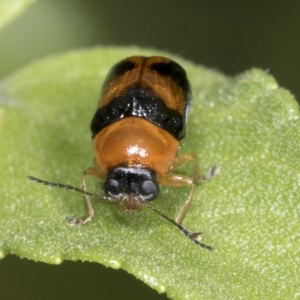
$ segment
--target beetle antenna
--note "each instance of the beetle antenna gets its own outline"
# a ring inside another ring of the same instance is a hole
[[[50,182],[44,180],[31,176],[27,176],[28,179],[34,181],[38,183],[52,187],[62,188],[64,189],[73,190],[77,192],[79,192],[86,195],[96,198],[101,198],[105,199],[105,197],[100,195],[91,193],[78,188],[74,187],[70,185],[58,183]]]
[[[203,248],[210,250],[214,250],[214,248],[210,246],[200,242],[200,241],[202,234],[201,232],[191,232],[181,225],[168,217],[159,211],[148,202],[144,201],[143,204],[163,218],[165,219],[171,223],[175,226],[186,236],[192,241],[196,244]],[[28,179],[47,186],[61,188],[75,191],[95,198],[101,198],[105,200],[107,200],[108,199],[104,196],[88,192],[70,185],[46,181],[32,176],[27,176]]]
[[[156,213],[160,216],[168,221],[174,225],[186,236],[192,241],[196,244],[203,248],[210,250],[214,250],[214,248],[213,247],[200,242],[201,236],[202,236],[202,232],[192,232],[188,230],[184,227],[178,223],[168,217],[159,211],[148,202],[144,202],[144,205],[148,207],[148,208]]]

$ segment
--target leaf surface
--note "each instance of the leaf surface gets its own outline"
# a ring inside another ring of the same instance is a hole
[[[18,72],[2,83],[0,90],[0,149],[2,174],[0,184],[2,195],[0,199],[0,253],[3,258],[8,252],[37,261],[57,264],[65,260],[84,260],[97,262],[113,268],[122,268],[139,278],[159,292],[167,292],[169,297],[177,299],[295,299],[300,296],[299,283],[300,255],[299,251],[300,235],[299,215],[300,205],[299,189],[300,177],[299,167],[300,155],[299,109],[291,94],[278,86],[274,78],[262,70],[254,69],[232,78],[172,56],[177,61],[186,69],[193,88],[193,102],[187,128],[187,136],[183,141],[180,154],[191,152],[198,155],[203,174],[214,164],[220,165],[221,173],[210,181],[198,184],[192,205],[184,223],[191,231],[204,231],[203,242],[214,247],[216,251],[207,251],[192,243],[174,227],[146,208],[138,215],[124,213],[119,205],[104,203],[97,199],[92,199],[95,215],[90,223],[72,228],[65,223],[65,216],[81,216],[83,212],[82,196],[75,192],[49,188],[27,180],[26,175],[32,175],[46,180],[80,186],[81,172],[92,164],[93,155],[89,125],[96,107],[101,85],[111,66],[122,58],[132,55],[171,55],[133,47],[129,48],[98,48],[62,54],[38,62]],[[176,216],[189,191],[184,188],[162,188],[160,196],[152,205],[172,218]],[[99,182],[89,179],[89,190],[100,193]],[[184,174],[192,175],[192,165],[187,165],[179,170]]]

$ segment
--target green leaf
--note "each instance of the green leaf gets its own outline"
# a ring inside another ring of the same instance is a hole
[[[113,64],[124,57],[136,54],[151,55],[169,54],[132,47],[97,49],[66,53],[33,64],[3,82],[1,87],[0,132],[1,177],[0,220],[0,249],[2,257],[11,253],[34,260],[57,264],[65,260],[84,260],[97,262],[113,268],[123,268],[160,292],[166,292],[173,299],[296,299],[300,294],[299,284],[300,250],[299,194],[300,176],[299,168],[300,156],[299,142],[300,138],[299,111],[297,104],[289,92],[279,88],[275,80],[265,71],[254,69],[232,78],[171,56],[186,68],[193,88],[193,102],[187,130],[180,153],[194,153],[198,155],[203,174],[214,164],[220,165],[221,173],[210,181],[198,185],[191,208],[185,220],[185,226],[191,230],[204,232],[203,242],[213,246],[217,250],[209,251],[201,248],[190,241],[173,226],[146,208],[138,215],[125,214],[119,205],[106,203],[93,199],[95,215],[91,222],[81,226],[71,227],[66,224],[64,216],[81,216],[83,212],[82,195],[73,192],[42,186],[26,179],[27,174],[47,180],[80,186],[82,171],[92,164],[93,155],[89,127],[90,121],[95,110],[101,85],[105,76]],[[158,209],[173,218],[178,212],[188,193],[188,188],[162,188],[160,197],[152,204]],[[97,181],[89,180],[89,190],[100,193]],[[191,174],[192,166],[188,165],[181,169],[183,174]]]
[[[37,0],[0,0],[0,29],[1,29],[10,22],[14,19],[20,14],[31,4]]]

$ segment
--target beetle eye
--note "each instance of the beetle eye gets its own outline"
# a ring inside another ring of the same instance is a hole
[[[119,184],[117,180],[113,179],[110,179],[106,181],[105,185],[104,189],[105,187],[105,192],[112,196],[115,196],[119,194],[120,192],[119,188]]]
[[[145,180],[142,184],[141,189],[141,193],[146,196],[149,196],[150,199],[156,197],[158,193],[158,187],[156,183],[154,181],[150,180]]]

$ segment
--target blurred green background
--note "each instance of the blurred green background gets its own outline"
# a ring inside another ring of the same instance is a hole
[[[252,67],[258,67],[269,70],[275,77],[281,86],[291,91],[299,101],[300,97],[300,31],[300,1],[228,1],[216,0],[212,1],[192,0],[186,1],[172,0],[158,1],[84,0],[86,1],[66,0],[57,1],[43,0],[31,5],[26,12],[0,32],[0,55],[1,59],[0,78],[4,77],[35,60],[64,51],[101,45],[135,45],[166,50],[208,67],[216,69],[228,75],[234,75]],[[0,262],[0,299],[113,299],[167,299],[166,295],[160,295],[124,271],[108,269],[98,264],[76,262],[64,262],[59,267],[20,259],[13,256],[8,256]]]

